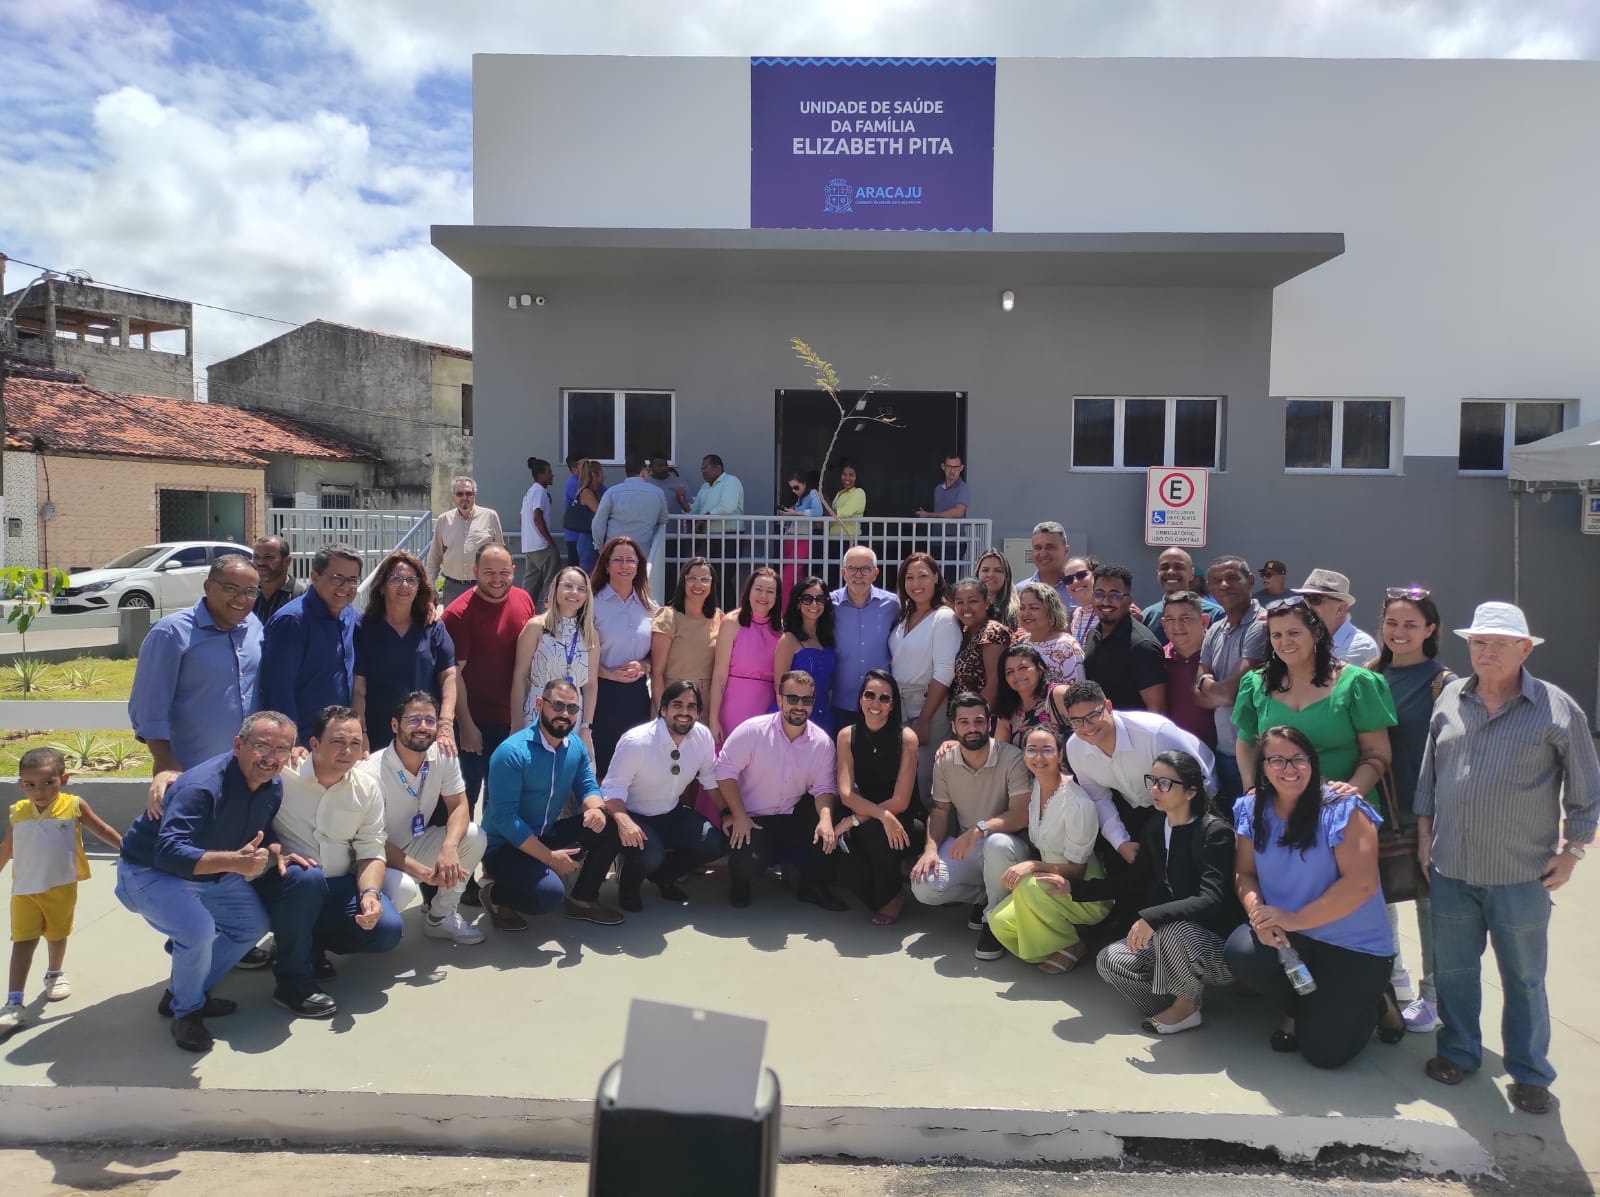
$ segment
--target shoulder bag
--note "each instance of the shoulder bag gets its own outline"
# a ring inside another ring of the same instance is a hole
[[[1383,796],[1385,825],[1378,829],[1380,882],[1385,902],[1391,904],[1429,896],[1429,885],[1418,858],[1418,831],[1415,823],[1408,827],[1402,824],[1399,804],[1392,771],[1386,766],[1380,777],[1379,788]]]

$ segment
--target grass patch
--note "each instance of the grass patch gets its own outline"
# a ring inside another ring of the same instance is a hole
[[[16,776],[21,755],[35,747],[56,747],[66,755],[69,771],[78,776],[111,777],[148,777],[152,775],[153,762],[147,747],[136,740],[131,733],[64,731],[23,729],[0,731],[0,776]]]
[[[128,700],[136,667],[136,660],[117,660],[93,656],[83,656],[64,661],[41,664],[31,669],[18,661],[0,665],[0,699],[13,700],[27,699],[41,701]]]

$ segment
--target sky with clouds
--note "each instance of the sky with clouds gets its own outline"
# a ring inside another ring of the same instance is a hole
[[[97,280],[299,323],[316,317],[469,346],[468,280],[428,244],[428,225],[471,220],[470,68],[473,52],[669,54],[907,54],[1600,58],[1600,5],[1591,0],[788,0],[581,0],[0,0],[0,253],[55,269],[87,269]],[[197,369],[281,333],[287,325],[202,309],[196,312]],[[5,286],[15,290],[37,272],[13,262]]]

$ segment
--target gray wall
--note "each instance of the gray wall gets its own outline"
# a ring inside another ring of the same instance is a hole
[[[372,483],[374,507],[431,508],[436,425],[432,393],[433,349],[423,343],[316,321],[208,368],[208,400],[237,407],[278,412],[376,453],[382,459]],[[470,461],[470,446],[460,446],[460,458]],[[453,440],[463,442],[457,422]]]
[[[566,387],[665,387],[677,391],[677,459],[691,484],[700,455],[717,451],[744,482],[752,511],[762,511],[773,490],[773,391],[812,383],[788,350],[788,338],[800,334],[836,365],[847,387],[883,373],[895,388],[969,391],[968,459],[974,515],[994,519],[996,544],[1047,517],[1089,532],[1088,550],[1134,569],[1138,595],[1154,595],[1154,550],[1142,544],[1144,475],[1069,471],[1069,398],[1076,393],[1226,395],[1224,469],[1212,479],[1209,546],[1195,554],[1202,562],[1225,551],[1287,560],[1295,581],[1313,566],[1338,568],[1353,578],[1357,622],[1372,631],[1385,586],[1421,581],[1439,592],[1448,624],[1464,624],[1475,602],[1511,596],[1511,500],[1503,480],[1459,478],[1453,458],[1407,458],[1403,475],[1373,477],[1285,475],[1283,468],[1285,403],[1267,394],[1272,298],[1264,289],[1031,288],[1007,316],[988,289],[890,286],[526,284],[548,296],[545,308],[508,311],[499,280],[475,285],[477,474],[486,503],[513,512],[525,486],[525,457],[560,458],[560,392]],[[1593,703],[1600,604],[1580,597],[1600,591],[1600,547],[1578,535],[1576,499],[1561,496],[1547,504],[1524,501],[1523,596],[1535,629],[1551,639],[1534,659],[1539,670],[1589,704]],[[1453,636],[1445,659],[1465,665]],[[860,462],[864,486],[871,492],[871,462]]]

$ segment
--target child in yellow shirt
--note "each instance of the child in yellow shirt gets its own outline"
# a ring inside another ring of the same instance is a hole
[[[0,1009],[0,1037],[23,1025],[23,992],[40,937],[48,944],[44,995],[48,1001],[62,1001],[72,992],[63,969],[67,938],[72,929],[78,882],[90,876],[81,836],[81,825],[112,847],[121,848],[121,837],[79,797],[61,792],[69,778],[62,753],[52,748],[37,748],[24,753],[19,763],[19,785],[24,797],[10,808],[8,829],[0,847],[0,871],[15,858],[11,919],[13,944],[6,1005]]]

